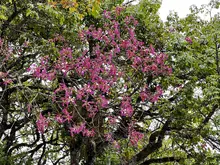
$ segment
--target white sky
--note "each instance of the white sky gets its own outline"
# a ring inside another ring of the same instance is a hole
[[[197,5],[195,6],[200,7],[202,6],[200,5],[207,4],[212,0],[162,0],[162,4],[160,10],[159,9],[160,16],[163,21],[166,21],[167,16],[169,15],[170,11],[174,11],[178,13],[179,17],[183,18],[184,17],[188,14],[190,13],[189,9],[191,5]],[[220,12],[220,9],[216,10],[213,10],[212,12],[212,16],[218,12]],[[201,15],[203,18],[204,19],[209,19],[209,16]],[[133,2],[133,4],[137,4],[139,0],[137,0]],[[131,0],[124,0],[126,2]]]
[[[180,17],[185,17],[190,11],[189,12],[189,7],[194,4],[199,7],[203,4],[207,4],[211,1],[209,0],[162,0],[162,5],[159,11],[160,15],[162,20],[165,21],[167,16],[168,15],[170,10],[173,10],[177,12]]]

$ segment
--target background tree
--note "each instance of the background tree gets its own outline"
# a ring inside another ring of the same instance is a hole
[[[172,57],[171,62],[174,76],[168,84],[172,86],[172,97],[170,98],[175,106],[176,112],[174,112],[173,116],[181,114],[182,119],[172,126],[174,131],[174,137],[173,142],[182,147],[187,156],[192,158],[191,161],[196,164],[203,162],[218,164],[219,160],[218,152],[219,136],[217,135],[218,125],[216,122],[219,117],[218,113],[219,109],[219,61],[218,57],[219,51],[218,45],[219,41],[219,13],[209,19],[211,20],[202,20],[201,13],[208,12],[219,8],[219,1],[212,1],[207,5],[205,5],[200,8],[193,6],[191,8],[191,14],[187,15],[187,17],[182,19],[175,15],[168,17],[168,22],[166,23],[168,35],[167,44],[165,48],[168,54]]]

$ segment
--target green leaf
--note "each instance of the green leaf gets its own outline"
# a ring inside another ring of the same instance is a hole
[[[1,14],[0,15],[0,20],[7,20],[7,17],[5,15]]]
[[[26,12],[26,16],[29,16],[31,14],[31,10],[29,9],[27,9]]]

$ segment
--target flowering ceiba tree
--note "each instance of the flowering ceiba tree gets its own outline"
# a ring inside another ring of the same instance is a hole
[[[130,140],[131,145],[135,145],[144,138],[144,134],[135,129],[135,125],[143,121],[146,109],[145,103],[155,103],[163,93],[160,84],[155,83],[158,77],[169,75],[172,70],[164,63],[167,57],[165,54],[155,52],[153,46],[146,47],[144,43],[136,39],[135,32],[135,27],[138,23],[132,16],[128,16],[124,19],[121,18],[120,13],[123,8],[117,7],[114,15],[106,10],[104,13],[105,22],[103,28],[92,25],[87,29],[80,32],[79,35],[82,41],[82,51],[75,55],[71,47],[63,47],[56,58],[45,56],[39,59],[39,63],[34,63],[28,68],[28,72],[34,77],[39,80],[43,80],[46,86],[53,86],[54,91],[50,94],[53,105],[53,108],[50,113],[43,115],[39,110],[39,116],[36,123],[38,131],[42,134],[58,128],[64,129],[70,140],[71,164],[78,164],[81,159],[86,161],[92,163],[96,154],[95,150],[102,151],[106,143],[115,145],[119,150],[120,146],[120,138],[126,138]],[[82,144],[86,149],[85,153],[81,152]],[[30,111],[35,111],[30,106]]]

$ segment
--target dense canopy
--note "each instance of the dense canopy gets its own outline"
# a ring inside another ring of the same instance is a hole
[[[95,165],[118,164],[122,165],[175,164],[211,164],[216,165],[220,163],[220,138],[219,134],[220,124],[219,110],[220,106],[220,13],[212,14],[212,10],[220,8],[220,0],[211,0],[209,4],[200,7],[192,6],[188,15],[184,18],[179,18],[177,13],[171,13],[167,18],[166,22],[161,22],[158,12],[161,4],[161,0],[143,0],[134,5],[131,1],[113,0],[0,0],[0,150],[0,165],[29,164],[68,164],[75,165],[82,164]],[[201,14],[207,14],[211,17],[207,20],[202,19]]]

